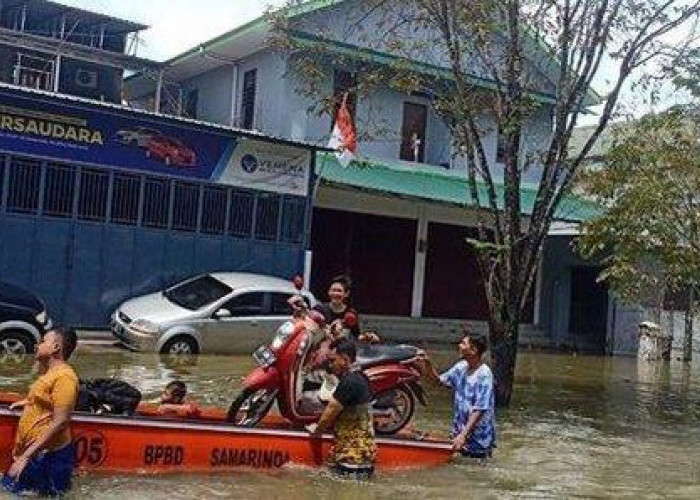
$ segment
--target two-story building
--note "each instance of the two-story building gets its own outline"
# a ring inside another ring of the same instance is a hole
[[[322,297],[331,276],[348,272],[354,281],[354,304],[376,324],[422,329],[429,323],[434,329],[455,332],[457,322],[428,320],[467,320],[483,327],[486,311],[484,294],[474,255],[464,240],[475,233],[476,213],[469,202],[464,161],[454,153],[448,128],[432,107],[430,94],[404,94],[387,86],[368,96],[352,96],[352,110],[362,139],[358,145],[362,162],[343,169],[332,154],[317,152],[314,167],[319,180],[315,193],[310,254],[312,289]],[[293,140],[325,144],[331,130],[332,116],[314,114],[315,101],[299,91],[301,78],[287,54],[273,51],[267,43],[273,29],[268,19],[260,18],[200,45],[163,63],[164,84],[158,84],[146,75],[138,74],[126,80],[127,99],[135,106],[158,102],[161,111],[184,114],[201,120],[255,130]],[[614,305],[606,289],[596,282],[596,268],[578,259],[570,247],[573,225],[595,213],[595,206],[571,197],[562,206],[546,248],[528,316],[530,335],[551,344],[611,352],[627,349],[628,337],[614,334]],[[367,37],[376,21],[360,0],[316,0],[289,12],[289,25],[296,36],[313,42],[320,40],[344,55],[361,54],[376,65],[395,55],[377,42],[383,37]],[[537,93],[540,105],[527,122],[525,147],[536,151],[551,131],[551,109],[555,88],[547,73],[547,64],[529,61],[539,84]],[[343,91],[356,76],[348,68],[328,66],[323,97]],[[494,126],[483,142],[497,172],[500,165],[499,133]],[[527,172],[523,192],[525,218],[535,190],[526,184],[537,179],[538,171]],[[475,72],[474,85],[489,89],[492,82]],[[365,26],[363,34],[342,28],[360,20]],[[441,64],[438,60],[415,60],[416,65]],[[483,118],[485,131],[492,120],[486,114]]]

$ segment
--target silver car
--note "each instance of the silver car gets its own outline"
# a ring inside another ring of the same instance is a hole
[[[296,289],[292,282],[269,276],[247,273],[223,272],[200,275],[177,284],[163,291],[134,298],[123,303],[112,315],[112,333],[122,345],[132,350],[145,350],[168,354],[231,353],[249,353],[262,344],[268,343],[279,326],[291,317],[291,309],[287,301],[293,295],[301,295],[311,307],[317,302],[309,291]]]

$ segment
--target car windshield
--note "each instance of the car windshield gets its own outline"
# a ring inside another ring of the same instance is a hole
[[[177,305],[190,310],[197,310],[222,298],[233,291],[230,287],[210,275],[204,275],[194,279],[174,286],[164,292],[166,298]]]

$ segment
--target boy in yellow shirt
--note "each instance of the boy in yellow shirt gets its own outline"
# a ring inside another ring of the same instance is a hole
[[[12,409],[23,408],[17,432],[12,465],[2,479],[2,486],[10,492],[17,493],[30,490],[46,496],[56,496],[66,493],[70,488],[74,462],[74,453],[70,430],[70,420],[77,398],[79,386],[78,378],[67,361],[74,350],[77,342],[75,330],[68,328],[54,328],[46,333],[37,347],[35,356],[38,363],[40,376],[32,386],[26,399],[12,405]]]

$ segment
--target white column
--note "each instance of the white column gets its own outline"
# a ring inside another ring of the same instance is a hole
[[[57,54],[55,59],[53,77],[53,84],[52,88],[53,92],[59,92],[60,84],[60,76],[61,72],[62,58],[60,54]]]
[[[239,66],[236,62],[232,66],[232,78],[231,99],[230,122],[230,126],[234,127],[237,125],[236,120],[238,113],[238,98],[239,70]]]
[[[306,250],[304,254],[304,277],[303,275],[304,283],[304,287],[309,290],[310,286],[312,261],[313,254],[311,250]]]
[[[160,113],[160,104],[162,92],[163,80],[164,75],[162,70],[158,70],[158,76],[154,99],[155,99],[154,108],[154,113]]]
[[[540,321],[540,309],[541,305],[542,285],[542,274],[544,254],[540,259],[537,271],[536,278],[534,286],[535,288],[533,310],[533,325],[539,325]]]
[[[413,280],[412,307],[411,316],[415,318],[421,317],[422,313],[424,287],[425,281],[425,269],[428,241],[428,221],[425,212],[424,207],[420,206],[418,213],[418,217],[416,238],[414,267]]]

